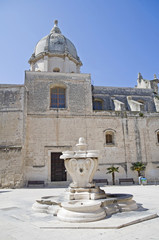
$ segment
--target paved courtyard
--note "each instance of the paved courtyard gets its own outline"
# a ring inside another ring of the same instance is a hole
[[[128,240],[134,240],[141,239],[146,240],[159,239],[159,218],[152,218],[152,219],[139,222],[133,221],[140,212],[133,212],[124,214],[120,213],[116,216],[110,218],[103,221],[81,225],[72,224],[68,225],[55,219],[55,217],[42,213],[34,213],[31,208],[36,199],[38,199],[44,196],[56,196],[65,192],[65,188],[41,188],[35,189],[31,188],[25,189],[0,189],[0,240],[30,240],[34,239],[38,240],[53,239],[67,239],[71,240],[82,239],[82,240],[89,239],[93,240],[96,239],[102,240],[106,239],[113,240],[117,239]],[[159,185],[136,186],[133,185],[129,186],[107,186],[102,188],[108,193],[129,193],[134,195],[134,200],[144,208],[143,216],[153,216],[156,212],[159,216]],[[109,227],[114,226],[118,221],[120,226],[125,220],[128,219],[129,225],[118,229],[114,228]],[[140,219],[140,216],[136,218]],[[143,221],[144,217],[141,218]]]

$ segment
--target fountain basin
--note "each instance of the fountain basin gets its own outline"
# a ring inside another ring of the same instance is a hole
[[[65,202],[61,204],[61,208],[58,210],[57,215],[58,219],[67,222],[88,222],[97,221],[105,218],[106,217],[106,213],[104,209],[104,208],[101,207],[101,202],[94,201],[88,200],[90,201],[73,201]]]
[[[93,201],[94,200],[83,201],[79,201],[73,200],[68,202],[64,202],[60,205],[67,210],[71,211],[86,212],[98,210],[101,205],[101,202]]]
[[[67,222],[76,222],[74,223],[83,222],[91,222],[101,220],[107,217],[109,217],[113,214],[120,212],[124,212],[137,210],[138,207],[136,203],[133,199],[133,195],[129,194],[110,194],[108,193],[106,198],[94,200],[85,200],[87,199],[79,200],[68,200],[63,198],[63,195],[61,198],[61,202],[60,199],[57,201],[56,197],[46,197],[48,198],[43,197],[35,203],[34,202],[33,208],[35,211],[40,212],[51,214],[58,217],[59,220]]]

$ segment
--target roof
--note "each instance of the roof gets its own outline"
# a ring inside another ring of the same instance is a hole
[[[37,44],[31,58],[30,58],[29,62],[33,61],[41,55],[49,54],[53,54],[68,55],[72,58],[82,64],[79,57],[78,57],[76,49],[73,43],[63,35],[62,34],[58,26],[58,21],[56,20],[55,19],[54,26],[48,35],[42,38]]]

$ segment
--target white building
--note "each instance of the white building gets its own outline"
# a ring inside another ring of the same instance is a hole
[[[46,185],[50,185],[54,182],[61,181],[69,181],[70,177],[65,171],[63,160],[58,159],[62,151],[68,150],[72,150],[77,142],[79,137],[85,137],[89,149],[100,150],[99,169],[96,174],[95,178],[107,178],[111,184],[111,175],[106,175],[107,168],[113,164],[119,167],[119,173],[116,175],[117,183],[119,178],[131,177],[138,183],[137,174],[130,169],[132,163],[139,161],[143,162],[146,166],[145,175],[150,183],[159,180],[159,148],[159,109],[158,84],[159,81],[155,75],[153,80],[146,80],[139,74],[137,81],[137,87],[133,88],[104,87],[92,86],[90,74],[80,73],[81,62],[75,47],[70,40],[63,36],[58,26],[58,22],[55,20],[55,25],[49,34],[40,40],[36,45],[35,50],[29,61],[30,65],[30,71],[25,71],[25,81],[24,85],[10,85],[4,84],[0,85],[0,162],[0,181],[1,187],[14,187],[25,186],[29,180],[40,180],[44,181]]]

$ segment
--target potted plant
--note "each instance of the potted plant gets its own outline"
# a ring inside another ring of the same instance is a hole
[[[112,180],[114,186],[115,184],[115,172],[119,172],[118,168],[119,170],[119,167],[114,167],[114,165],[110,166],[112,167],[107,168],[108,171],[107,174],[112,174]]]

